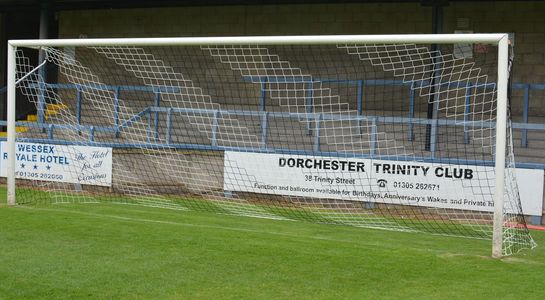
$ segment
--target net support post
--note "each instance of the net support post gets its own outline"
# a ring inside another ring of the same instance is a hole
[[[503,254],[502,252],[503,244],[503,225],[504,221],[503,214],[504,207],[505,177],[506,140],[507,112],[508,68],[508,59],[509,55],[508,35],[506,34],[498,41],[498,57],[497,102],[496,136],[495,167],[495,182],[494,205],[492,248],[492,257],[497,258],[501,258]]]
[[[7,58],[7,140],[6,144],[7,160],[7,204],[11,206],[16,205],[15,186],[15,167],[16,161],[15,150],[16,128],[15,126],[16,118],[16,47],[9,42],[8,41]]]

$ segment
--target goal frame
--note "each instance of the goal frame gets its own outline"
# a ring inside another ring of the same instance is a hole
[[[460,43],[482,43],[495,45],[498,49],[497,65],[497,103],[496,128],[504,129],[496,132],[496,138],[495,149],[506,149],[507,127],[508,67],[509,53],[508,33],[497,33],[493,34],[420,34],[398,35],[329,35],[307,36],[254,36],[232,37],[190,37],[168,38],[133,38],[75,39],[9,40],[7,44],[7,148],[8,155],[7,164],[7,204],[13,207],[16,203],[15,193],[16,137],[16,51],[18,47],[27,47],[31,48],[50,47],[101,46],[174,46],[217,45],[233,44],[240,45],[257,44],[280,45],[345,44],[353,43],[362,44],[403,43],[449,44]],[[495,181],[492,250],[492,256],[498,258],[502,256],[504,194],[505,190],[505,151],[495,151]]]

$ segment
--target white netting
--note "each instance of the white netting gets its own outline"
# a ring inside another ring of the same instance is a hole
[[[112,177],[104,179],[91,158],[75,160],[59,167],[62,174],[94,178],[93,183],[22,179],[18,181],[19,202],[108,202],[211,211],[228,214],[288,220],[308,220],[318,222],[491,239],[494,172],[496,89],[495,78],[496,60],[487,58],[459,59],[450,54],[448,45],[443,51],[433,51],[426,45],[357,45],[303,46],[229,45],[190,47],[98,47],[69,49],[43,48],[51,70],[47,82],[38,71],[20,82],[19,89],[37,108],[38,119],[17,135],[20,142],[58,145],[58,157],[78,157],[76,145],[111,150]],[[515,178],[512,145],[508,145],[504,237],[504,254],[510,254],[534,245],[525,225]],[[33,70],[28,60],[19,50],[17,76],[21,77]],[[433,107],[432,118],[425,117],[429,107]]]

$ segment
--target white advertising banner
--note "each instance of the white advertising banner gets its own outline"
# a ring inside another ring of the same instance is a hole
[[[105,147],[73,146],[62,145],[27,143],[16,143],[16,178],[34,180],[87,184],[88,185],[111,186],[112,180],[112,149]],[[7,171],[7,161],[8,155],[5,141],[0,144],[1,157],[0,162],[1,166],[0,171],[0,176],[6,177]]]
[[[494,169],[492,167],[428,163],[330,157],[238,152],[225,151],[224,158],[224,190],[281,195],[373,202],[492,212],[494,207],[493,194],[495,183]],[[521,194],[524,213],[530,215],[541,215],[543,199],[543,170],[516,169],[517,180]]]

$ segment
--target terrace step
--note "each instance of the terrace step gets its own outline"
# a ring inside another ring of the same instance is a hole
[[[16,133],[20,133],[27,132],[29,129],[26,127],[20,126],[16,126]],[[7,137],[7,133],[5,130],[4,132],[0,132],[0,137]]]

